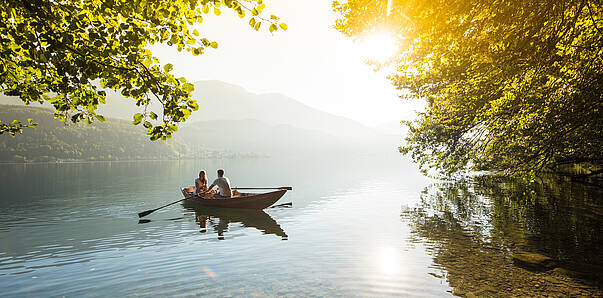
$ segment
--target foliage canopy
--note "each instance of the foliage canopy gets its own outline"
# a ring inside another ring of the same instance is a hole
[[[590,0],[486,1],[452,1],[404,0],[388,1],[372,1],[350,0],[345,3],[334,2],[333,7],[341,15],[334,27],[348,36],[357,37],[375,30],[385,30],[393,33],[399,42],[400,50],[393,60],[395,71],[390,77],[396,88],[408,90],[408,96],[424,98],[429,106],[414,122],[408,123],[409,133],[401,152],[411,154],[424,170],[434,167],[444,174],[451,174],[470,169],[494,169],[510,174],[531,175],[547,169],[575,163],[588,162],[600,165],[603,158],[603,2]]]
[[[133,124],[143,124],[152,140],[169,138],[177,129],[177,124],[184,121],[199,106],[191,97],[194,86],[183,78],[177,78],[171,73],[173,66],[169,64],[161,65],[149,49],[150,45],[161,43],[198,55],[203,53],[208,47],[218,48],[217,42],[203,38],[193,26],[203,21],[204,14],[220,15],[222,9],[234,11],[241,19],[250,13],[249,22],[253,29],[260,30],[262,22],[270,24],[268,30],[272,33],[280,28],[286,31],[287,25],[279,22],[279,18],[273,15],[268,18],[260,16],[266,5],[260,0],[169,0],[161,1],[139,0],[0,0],[0,91],[8,95],[19,96],[26,105],[35,102],[49,102],[55,107],[55,118],[76,122],[83,121],[90,123],[95,120],[104,121],[104,117],[96,113],[98,105],[106,103],[103,88],[120,90],[123,96],[134,99],[137,105],[145,107],[144,113],[138,113],[133,116]],[[0,134],[7,132],[13,135],[20,132],[23,126],[33,127],[34,124],[16,122],[0,125]],[[154,112],[147,108],[152,99],[162,103],[163,110]]]

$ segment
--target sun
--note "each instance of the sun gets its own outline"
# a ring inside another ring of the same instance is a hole
[[[398,50],[398,44],[395,39],[390,33],[386,32],[375,32],[367,35],[360,40],[360,45],[363,57],[368,60],[374,62],[383,63],[391,59]]]

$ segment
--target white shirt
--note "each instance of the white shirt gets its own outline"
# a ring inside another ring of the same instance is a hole
[[[229,179],[226,177],[219,177],[213,181],[212,185],[214,185],[218,186],[219,192],[220,195],[226,197],[231,197],[232,193]]]

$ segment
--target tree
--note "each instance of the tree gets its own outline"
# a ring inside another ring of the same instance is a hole
[[[434,168],[447,175],[472,169],[498,170],[511,175],[532,176],[548,169],[558,169],[563,165],[586,162],[600,166],[603,158],[603,2],[588,0],[541,0],[535,1],[503,0],[499,1],[469,0],[453,1],[401,0],[389,1],[368,1],[350,0],[345,3],[333,2],[334,9],[341,14],[334,27],[348,36],[357,37],[377,29],[391,31],[400,43],[400,50],[393,60],[396,69],[390,77],[395,87],[409,91],[407,96],[422,98],[428,102],[427,108],[414,122],[407,122],[409,133],[400,151],[411,155],[423,170]]]
[[[25,127],[34,128],[37,126],[37,123],[34,123],[32,119],[30,117],[27,122],[25,124],[17,120],[15,120],[11,123],[7,124],[2,123],[1,119],[0,122],[0,134],[7,133],[13,137],[17,134],[19,134],[23,132],[23,128]]]
[[[268,23],[270,32],[288,28],[284,23],[278,23],[279,18],[273,15],[266,19],[260,15],[265,7],[261,0],[164,0],[160,1],[142,0],[0,0],[0,91],[6,95],[19,96],[26,105],[36,102],[49,102],[55,107],[55,118],[76,122],[83,121],[90,123],[95,120],[104,121],[104,117],[96,113],[97,107],[105,102],[104,88],[120,90],[123,96],[134,99],[137,105],[145,107],[144,113],[138,113],[133,116],[133,124],[143,124],[152,140],[169,138],[177,129],[177,124],[183,122],[199,105],[190,97],[195,87],[183,78],[177,78],[171,73],[172,64],[161,65],[148,48],[152,44],[163,43],[199,56],[209,47],[218,48],[217,42],[202,38],[193,26],[203,21],[203,15],[211,12],[219,16],[223,7],[234,12],[243,19],[250,12],[249,24],[257,31],[263,22]],[[33,127],[31,122],[24,124],[16,120],[10,125],[0,125],[0,134],[7,132],[13,135],[20,132],[23,126]],[[151,100],[158,100],[163,105],[163,111],[151,111],[148,107]]]

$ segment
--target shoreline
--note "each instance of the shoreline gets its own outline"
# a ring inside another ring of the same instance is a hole
[[[8,162],[0,161],[0,165],[23,165],[56,164],[74,164],[97,163],[122,163],[145,162],[155,162],[178,161],[186,161],[209,160],[224,160],[247,159],[252,159],[271,158],[271,156],[249,156],[245,157],[221,158],[201,158],[179,159],[145,159],[123,160],[73,160],[51,161],[43,161],[21,162]]]

